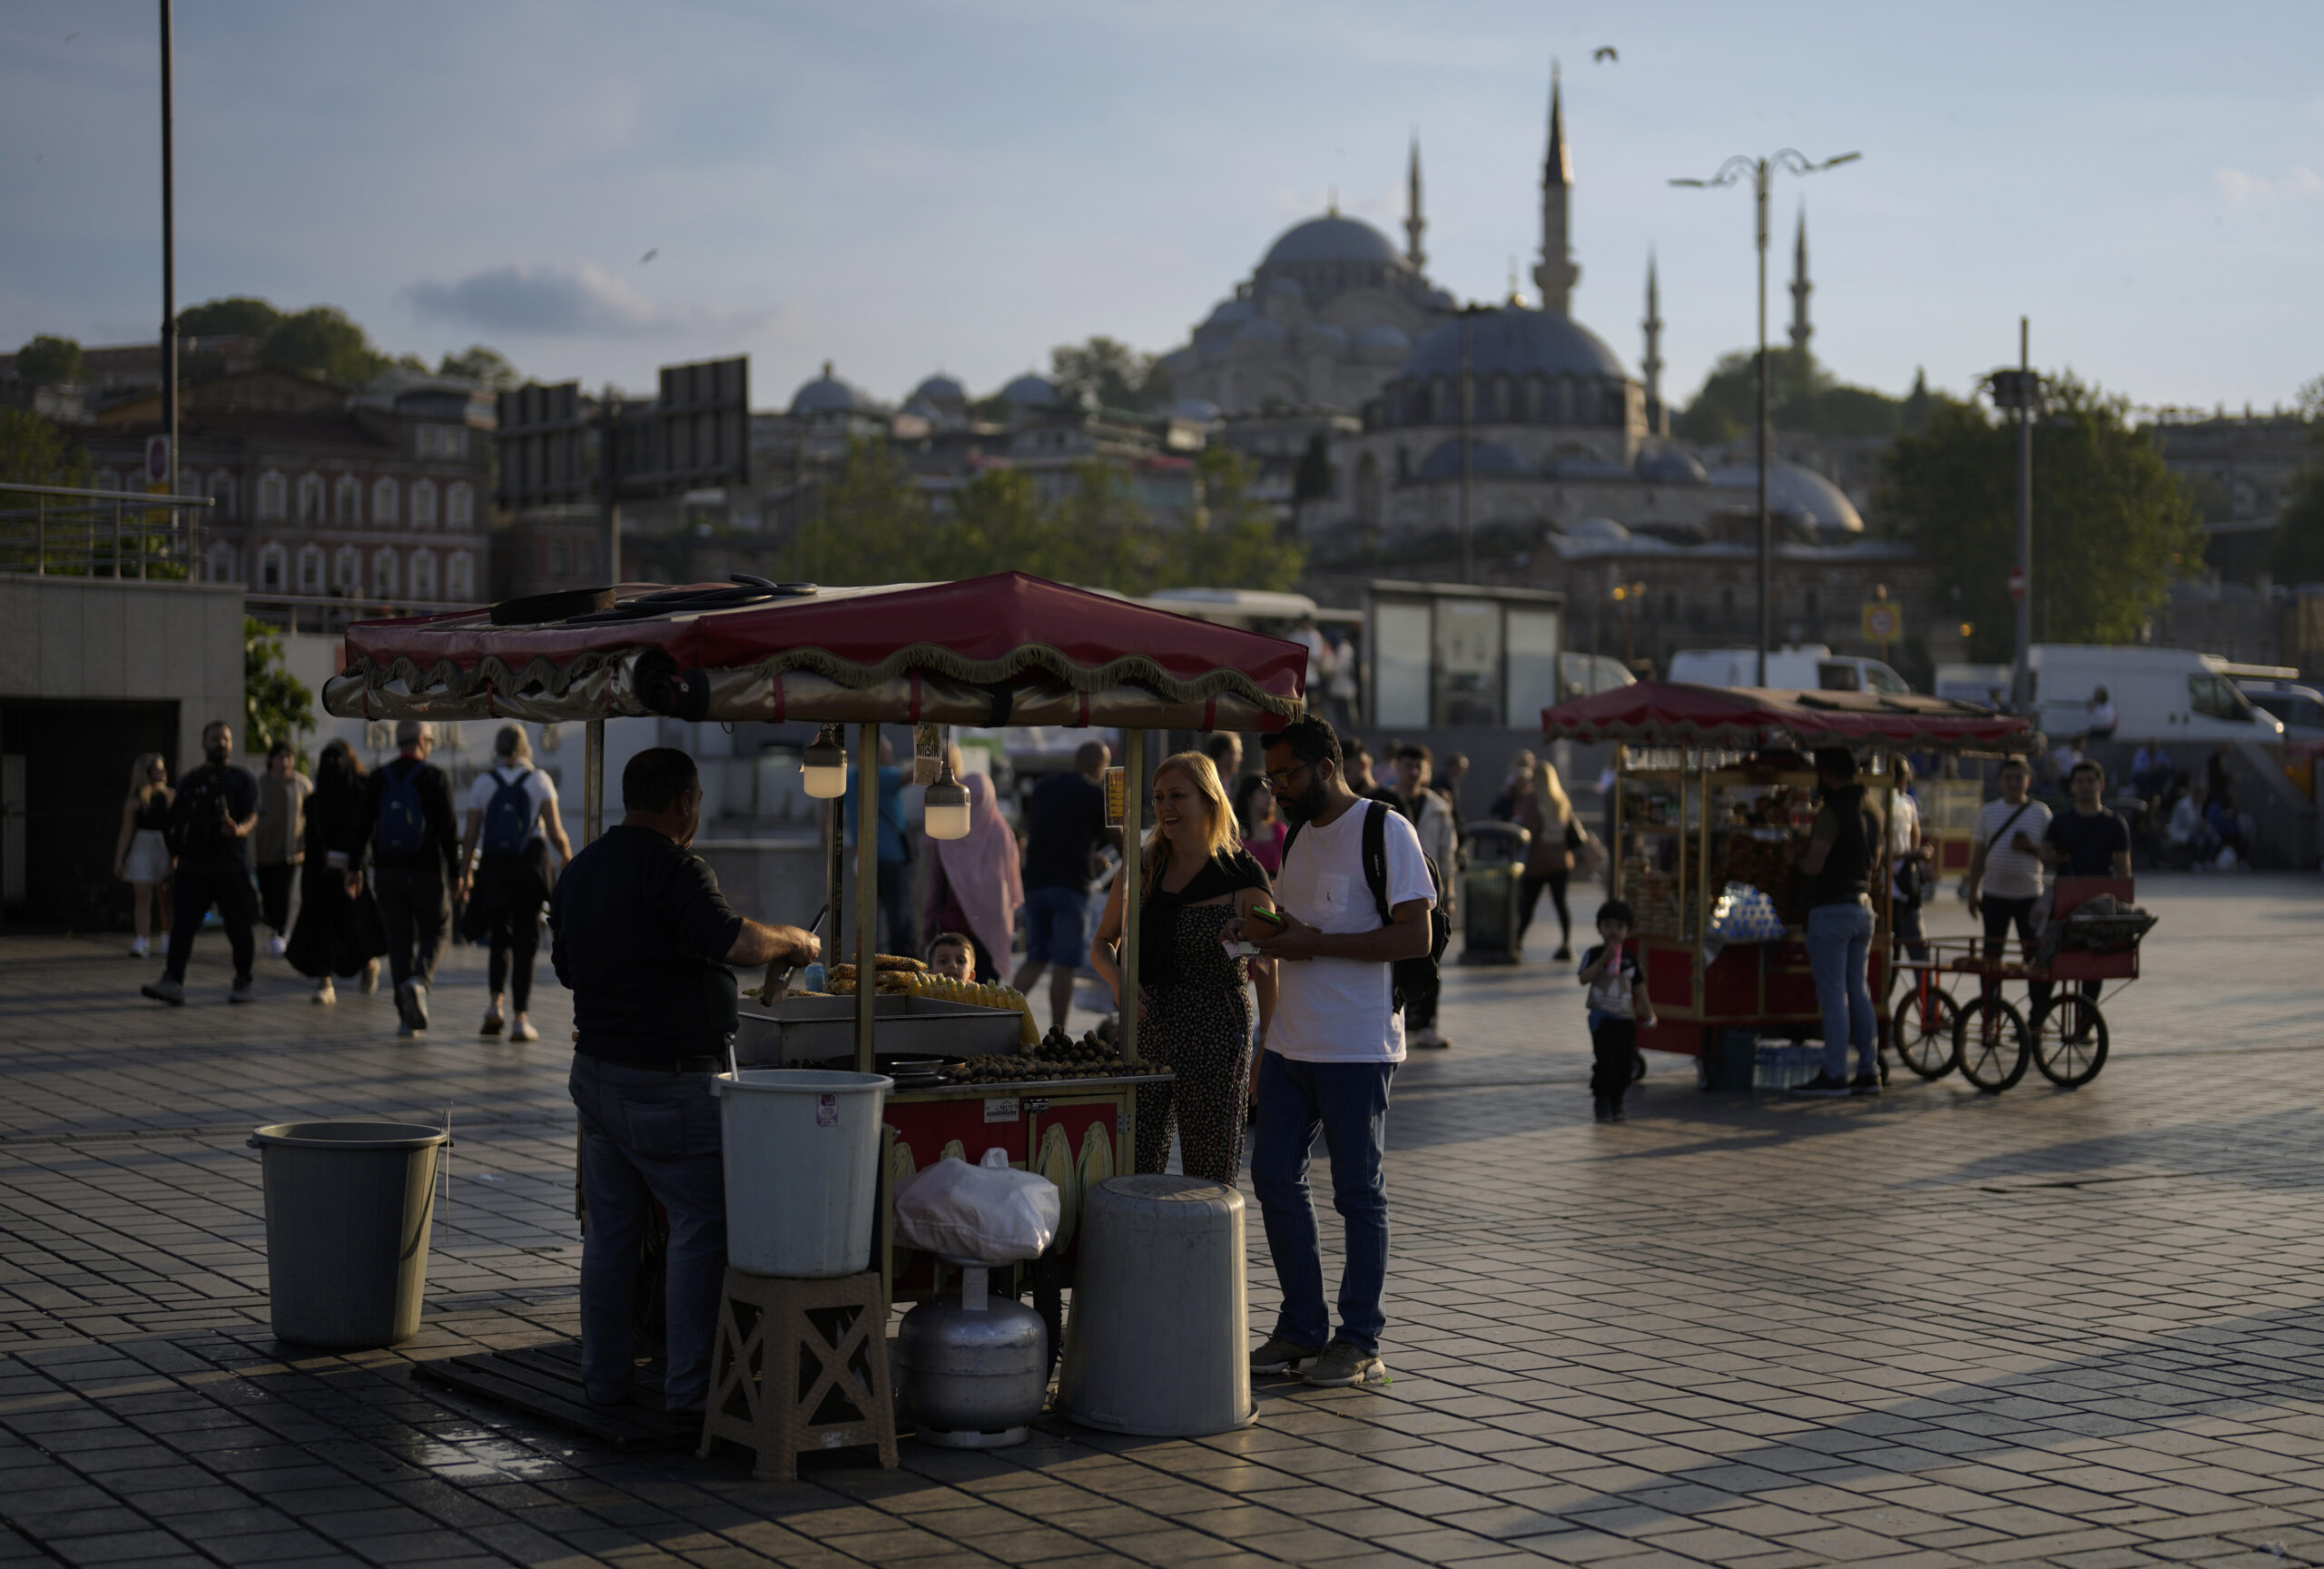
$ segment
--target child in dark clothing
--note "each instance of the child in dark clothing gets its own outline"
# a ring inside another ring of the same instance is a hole
[[[1603,942],[1585,952],[1579,979],[1588,991],[1588,1021],[1594,1051],[1590,1083],[1596,1121],[1623,1121],[1623,1100],[1635,1071],[1638,1029],[1656,1022],[1637,951],[1625,942],[1634,920],[1630,908],[1621,900],[1610,900],[1600,906],[1595,922]]]

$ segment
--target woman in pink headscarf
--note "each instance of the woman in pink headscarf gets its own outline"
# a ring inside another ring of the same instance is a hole
[[[1006,978],[1003,967],[1011,950],[1016,915],[1024,900],[1017,838],[1000,812],[990,779],[982,774],[969,774],[964,781],[970,797],[970,828],[965,837],[950,841],[935,840],[926,891],[923,943],[943,931],[965,933],[973,940],[978,981],[993,982]]]

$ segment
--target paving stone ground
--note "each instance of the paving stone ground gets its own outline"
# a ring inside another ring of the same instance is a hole
[[[542,999],[539,1044],[478,1040],[481,960],[456,949],[425,1044],[397,1045],[384,997],[315,1008],[278,961],[262,970],[256,1006],[228,1009],[221,940],[205,936],[182,1011],[136,998],[150,968],[89,940],[0,942],[0,1565],[404,1564],[569,1565],[1332,1564],[2324,1564],[2324,886],[2312,877],[2155,878],[2141,893],[2161,917],[2141,982],[2109,1005],[2114,1055],[2096,1083],[2068,1093],[2030,1078],[2004,1098],[1902,1079],[1880,1100],[1811,1103],[1699,1093],[1689,1063],[1659,1058],[1624,1126],[1591,1124],[1579,993],[1541,943],[1521,969],[1450,972],[1443,1021],[1457,1047],[1403,1072],[1392,1117],[1391,1386],[1360,1392],[1263,1386],[1256,1426],[1205,1441],[1124,1440],[1049,1423],[1022,1448],[970,1455],[905,1444],[901,1471],[827,1460],[789,1485],[752,1482],[743,1456],[626,1457],[412,1378],[415,1361],[574,1334],[576,1262],[562,994]],[[391,1351],[334,1357],[279,1347],[268,1333],[255,1125],[343,1114],[438,1120],[448,1107],[458,1140],[419,1338]],[[1272,1322],[1272,1273],[1253,1224],[1253,1328]],[[1967,930],[1949,893],[1935,913],[1941,930]]]

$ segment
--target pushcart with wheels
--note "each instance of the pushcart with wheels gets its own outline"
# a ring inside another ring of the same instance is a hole
[[[2021,1081],[2030,1064],[2059,1089],[2075,1089],[2093,1081],[2105,1065],[2110,1043],[2109,1027],[2098,1002],[2099,983],[2138,979],[2140,942],[2153,918],[2133,911],[2095,921],[2073,919],[2076,911],[2103,894],[2127,908],[2132,888],[2129,878],[2062,876],[2053,886],[2050,921],[2058,941],[2043,941],[2034,955],[1985,958],[1976,939],[1933,942],[1921,983],[1933,998],[1945,996],[1934,982],[1941,971],[1978,976],[1975,993],[1956,1004],[1946,999],[1952,1016],[1950,1061],[1936,1067],[1934,1039],[1914,1033],[1911,1056],[1904,1049],[1907,1030],[1898,1029],[1899,1055],[1917,1072],[1931,1079],[1956,1067],[1970,1083],[1987,1093],[2003,1093]],[[2002,990],[2011,981],[2027,984],[2027,1003],[2022,1011]],[[1935,1025],[1938,1009],[1926,1011],[1925,1023]],[[2045,1001],[2034,1001],[2036,988],[2045,993]]]

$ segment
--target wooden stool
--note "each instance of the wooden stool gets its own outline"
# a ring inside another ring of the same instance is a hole
[[[755,1479],[793,1481],[801,1452],[876,1444],[882,1468],[899,1465],[881,1274],[877,1270],[830,1278],[789,1278],[747,1274],[729,1267],[725,1271],[699,1457],[708,1457],[715,1439],[724,1436],[756,1451]]]

